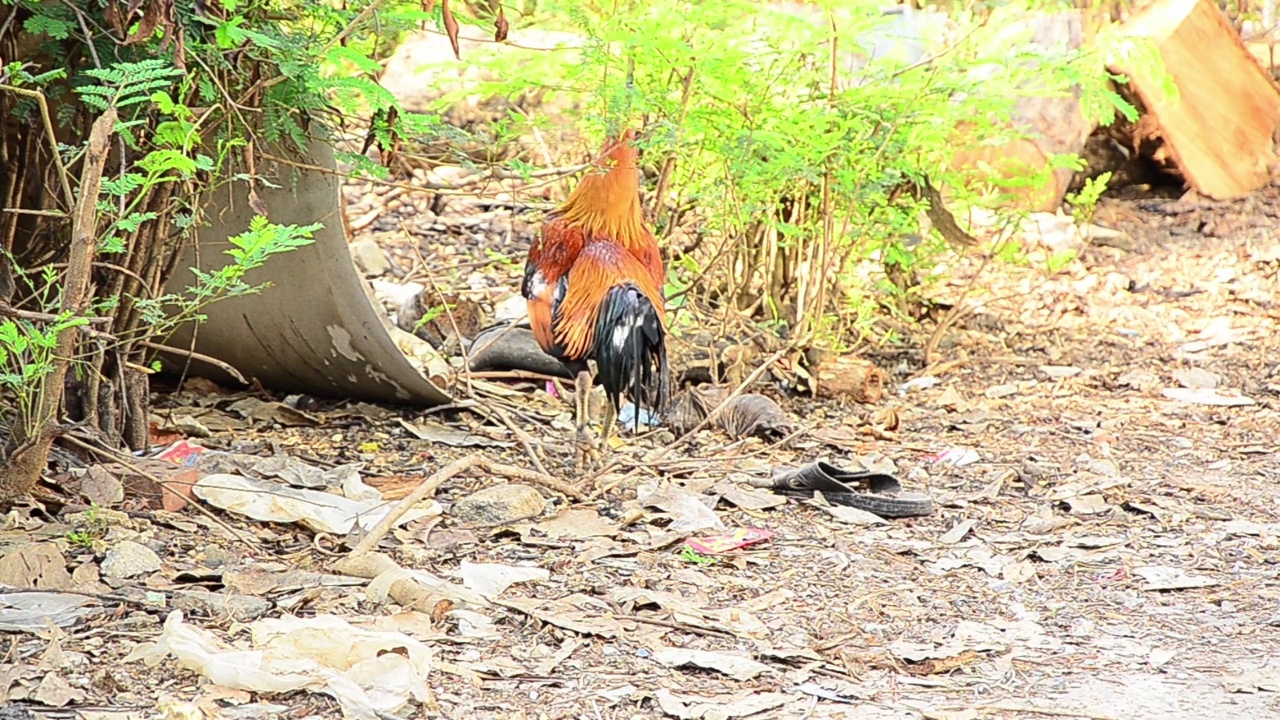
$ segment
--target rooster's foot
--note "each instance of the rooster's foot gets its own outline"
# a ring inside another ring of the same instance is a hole
[[[579,474],[593,470],[598,466],[601,459],[601,453],[599,441],[595,433],[589,426],[583,425],[578,428],[575,440],[575,468]]]

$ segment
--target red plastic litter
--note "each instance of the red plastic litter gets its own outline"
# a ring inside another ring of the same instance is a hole
[[[696,552],[706,555],[715,554],[720,554],[768,540],[774,536],[773,532],[765,529],[747,528],[740,528],[728,532],[708,537],[687,539],[686,544]]]
[[[206,448],[188,442],[184,439],[176,442],[156,456],[157,459],[169,461],[181,466],[190,466],[194,464],[200,454],[206,452]]]

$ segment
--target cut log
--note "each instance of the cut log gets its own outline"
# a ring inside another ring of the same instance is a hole
[[[1273,41],[1255,41],[1246,42],[1247,49],[1267,74],[1274,79],[1280,79],[1280,46]]]
[[[887,374],[869,361],[850,355],[823,357],[813,373],[816,397],[827,399],[848,398],[863,404],[876,404],[883,398]]]
[[[1270,79],[1215,4],[1207,0],[1157,0],[1130,19],[1123,28],[1128,35],[1150,39],[1157,47],[1165,69],[1178,90],[1177,96],[1165,95],[1156,73],[1137,65],[1115,67],[1115,71],[1127,75],[1143,104],[1148,127],[1158,133],[1188,184],[1200,194],[1217,200],[1241,197],[1268,183],[1276,158],[1273,135],[1280,123],[1280,90]]]

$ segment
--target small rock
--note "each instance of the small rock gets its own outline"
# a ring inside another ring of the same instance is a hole
[[[1068,378],[1077,375],[1081,372],[1080,368],[1072,366],[1048,365],[1042,365],[1039,367],[1040,371],[1053,378],[1058,379]]]
[[[495,322],[514,321],[518,322],[527,319],[527,303],[524,297],[516,292],[495,304],[494,313]]]
[[[473,525],[500,525],[540,515],[546,509],[546,501],[538,491],[530,486],[513,484],[488,487],[479,491],[458,502],[451,511],[451,515],[461,523]]]
[[[101,571],[108,580],[121,580],[161,570],[161,561],[159,557],[154,551],[139,543],[127,540],[120,542],[107,553],[101,564]]]
[[[1175,370],[1172,374],[1174,379],[1185,388],[1192,389],[1212,389],[1217,387],[1221,379],[1219,375],[1199,368]]]
[[[1164,397],[1184,403],[1223,407],[1253,406],[1256,402],[1250,398],[1242,396],[1229,396],[1223,395],[1213,388],[1167,388],[1161,392]]]
[[[1158,386],[1160,385],[1160,378],[1153,373],[1139,370],[1134,370],[1122,374],[1116,379],[1117,385],[1132,387],[1138,389],[1143,389]]]
[[[386,274],[390,269],[390,264],[384,252],[373,240],[366,239],[350,243],[349,248],[353,261],[362,274],[369,277],[376,277]]]
[[[986,389],[984,393],[985,397],[993,399],[1001,398],[1016,394],[1019,392],[1017,385],[1009,384],[1003,384],[990,387]]]
[[[191,415],[188,414],[175,417],[172,422],[172,429],[188,437],[201,438],[208,438],[212,437],[212,433],[210,429]]]
[[[241,622],[248,622],[258,619],[271,609],[271,603],[263,599],[249,595],[217,593],[201,589],[176,590],[171,601],[174,609],[197,613],[207,616]]]

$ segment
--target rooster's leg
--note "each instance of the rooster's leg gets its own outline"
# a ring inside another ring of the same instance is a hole
[[[589,371],[579,371],[576,378],[575,399],[575,419],[577,426],[575,453],[575,465],[578,471],[582,472],[586,469],[588,462],[593,464],[599,457],[599,449],[595,435],[590,426],[591,422],[589,398],[592,386],[592,379]]]
[[[618,410],[611,402],[605,402],[604,419],[602,428],[600,445],[602,453],[609,449],[609,441],[617,423]]]

